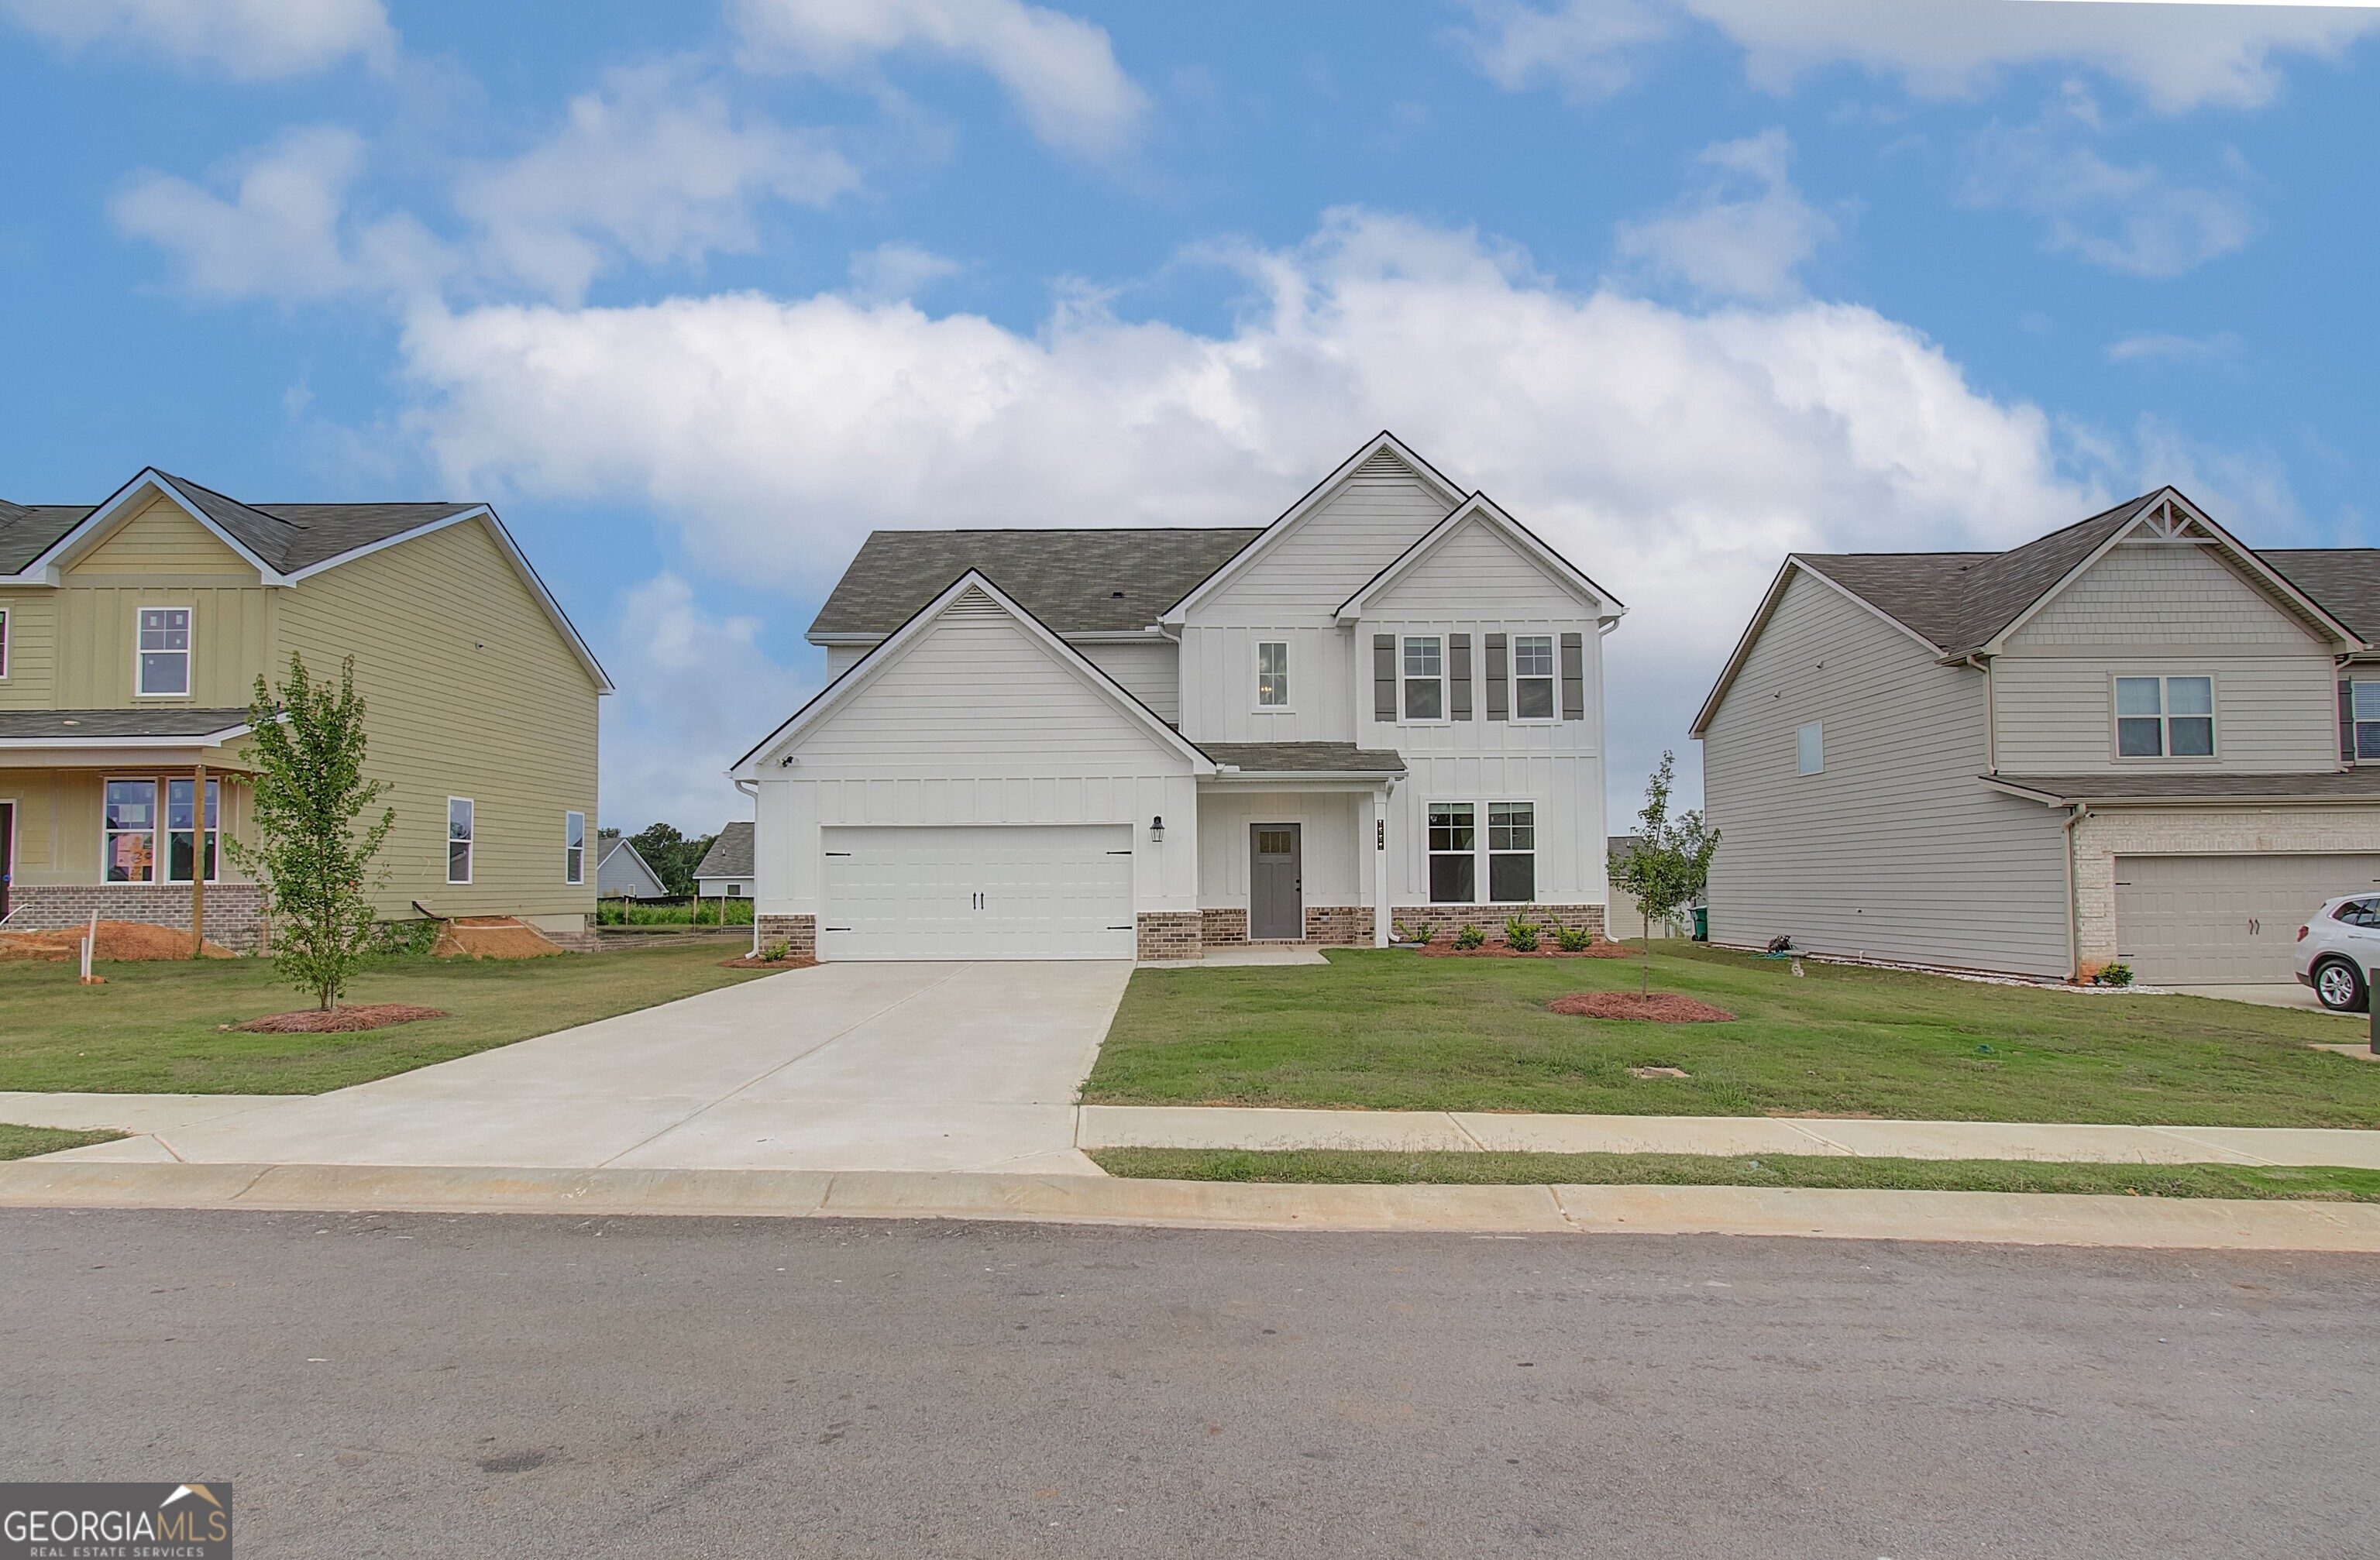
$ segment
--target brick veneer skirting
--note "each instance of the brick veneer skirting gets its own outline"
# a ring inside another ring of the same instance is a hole
[[[758,940],[763,949],[778,941],[786,941],[791,956],[815,957],[817,953],[816,917],[809,915],[780,915],[761,914],[757,917]]]
[[[1185,912],[1145,913],[1137,913],[1137,958],[1143,961],[1198,960],[1202,953],[1202,912]]]
[[[1373,911],[1368,907],[1307,906],[1305,911],[1305,937],[1307,942],[1334,947],[1369,947],[1373,940]]]
[[[1427,927],[1433,939],[1451,935],[1465,925],[1474,925],[1495,940],[1500,940],[1505,921],[1518,917],[1544,927],[1562,926],[1586,930],[1599,937],[1606,935],[1606,906],[1595,904],[1534,905],[1498,904],[1471,906],[1452,905],[1400,906],[1391,910],[1391,924],[1417,930]]]
[[[188,929],[192,922],[189,886],[115,883],[100,885],[37,885],[11,887],[6,931],[55,930],[86,925],[95,911],[101,919]],[[206,934],[209,940],[237,950],[253,951],[258,946],[262,894],[256,885],[210,884],[206,895]]]
[[[1206,949],[1243,945],[1247,942],[1247,912],[1243,908],[1204,908],[1199,912],[1202,926],[1202,946]]]

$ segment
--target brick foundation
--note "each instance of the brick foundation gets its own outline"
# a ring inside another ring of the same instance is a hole
[[[1137,937],[1137,958],[1142,961],[1170,961],[1196,960],[1202,956],[1203,915],[1202,912],[1171,912],[1167,913],[1141,913],[1136,916]]]
[[[758,941],[763,949],[779,941],[785,942],[792,957],[816,957],[817,950],[816,917],[809,915],[777,915],[762,914],[758,916]]]
[[[189,885],[115,883],[100,885],[37,885],[11,887],[6,931],[66,929],[86,925],[95,911],[101,919],[188,929],[192,924]],[[239,951],[256,951],[261,925],[261,892],[256,885],[210,884],[206,895],[206,934],[209,940]]]
[[[1245,909],[1227,908],[1205,908],[1198,913],[1202,925],[1202,946],[1207,949],[1245,945],[1249,940],[1247,935],[1248,918]]]
[[[1305,941],[1324,946],[1342,947],[1370,947],[1373,941],[1373,911],[1368,907],[1307,906],[1305,911]]]
[[[1392,930],[1399,925],[1417,931],[1427,927],[1432,940],[1448,937],[1465,925],[1475,925],[1493,940],[1500,940],[1505,921],[1517,918],[1548,928],[1559,926],[1584,929],[1599,937],[1606,936],[1606,907],[1598,904],[1548,905],[1496,904],[1469,906],[1456,905],[1397,906],[1390,911]]]

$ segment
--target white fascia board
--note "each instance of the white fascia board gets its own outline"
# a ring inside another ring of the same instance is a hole
[[[152,467],[144,468],[14,576],[0,576],[5,583],[55,586],[62,563],[115,524],[128,507],[148,489],[170,501],[257,571],[263,584],[286,587],[294,581],[261,558],[199,508],[165,475]]]
[[[1184,623],[1189,609],[1243,573],[1324,501],[1332,495],[1365,462],[1384,449],[1396,453],[1427,483],[1438,489],[1440,501],[1451,508],[1463,502],[1463,492],[1388,430],[1382,430],[1305,494],[1284,513],[1160,616],[1160,625],[1176,629]]]
[[[0,738],[0,751],[12,753],[40,749],[76,751],[107,750],[169,751],[193,751],[220,746],[253,731],[250,724],[245,722],[212,732],[183,736],[122,736]]]
[[[785,745],[896,661],[927,634],[946,608],[970,587],[982,591],[1050,653],[1190,764],[1192,775],[1203,778],[1216,772],[1214,762],[1138,698],[977,570],[970,569],[893,633],[882,640],[732,765],[727,773],[732,780],[757,780],[763,778],[754,761],[765,752]]]
[[[1615,623],[1628,611],[1617,599],[1489,499],[1475,491],[1357,590],[1337,609],[1337,621],[1343,626],[1358,622],[1368,601],[1407,575],[1463,526],[1475,519],[1484,520],[1551,581],[1596,609],[1598,623]]]

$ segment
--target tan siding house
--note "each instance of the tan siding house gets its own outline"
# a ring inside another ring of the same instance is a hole
[[[91,914],[187,927],[192,920],[194,789],[203,768],[218,828],[244,838],[249,827],[246,709],[258,674],[278,683],[295,652],[321,677],[351,655],[368,710],[371,777],[387,781],[398,825],[386,849],[382,915],[515,914],[565,937],[585,934],[595,897],[597,701],[610,683],[492,511],[477,503],[249,505],[152,469],[96,508],[0,504],[0,911],[13,928],[73,925]],[[263,909],[258,889],[219,856],[204,894],[208,936],[237,947],[256,942]]]

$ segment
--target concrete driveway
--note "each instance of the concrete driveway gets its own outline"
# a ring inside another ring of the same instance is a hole
[[[583,1167],[980,1170],[1100,1174],[1074,1145],[1073,1106],[1133,969],[1128,962],[837,963],[771,976],[319,1096],[134,1101],[140,1119],[112,1120],[103,1096],[90,1096],[89,1124],[138,1128],[146,1135],[70,1152],[78,1159],[240,1163]],[[0,1120],[28,1117],[0,1096]]]

